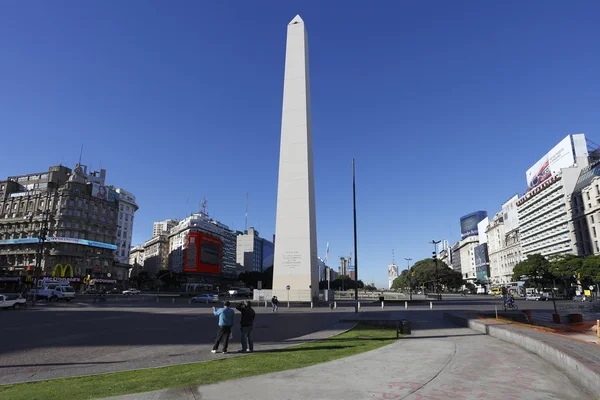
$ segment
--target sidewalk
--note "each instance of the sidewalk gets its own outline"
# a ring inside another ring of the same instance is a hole
[[[442,320],[442,313],[428,312],[416,316],[423,323],[415,323],[415,330],[412,335],[380,349],[346,358],[305,368],[228,381],[216,384],[135,394],[111,398],[105,400],[207,400],[229,398],[268,400],[343,399],[347,400],[372,399],[439,400],[451,398],[469,400],[492,398],[489,394],[510,393],[513,400],[545,400],[549,398],[559,398],[563,400],[592,400],[590,396],[580,392],[561,372],[539,358],[515,346]],[[520,361],[517,369],[514,363],[516,359]]]
[[[590,393],[600,394],[600,345],[583,341],[575,334],[574,340],[569,339],[567,334],[546,332],[514,324],[488,319],[478,319],[473,313],[465,312],[444,312],[445,319],[477,331],[516,345],[540,357],[561,370]]]

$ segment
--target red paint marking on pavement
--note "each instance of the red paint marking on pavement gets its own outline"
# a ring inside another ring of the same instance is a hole
[[[433,400],[442,400],[444,399],[436,396],[434,397],[427,395],[423,395],[416,393],[415,396],[415,400],[422,400],[426,399]]]
[[[432,394],[436,396],[442,396],[442,398],[447,399],[465,399],[465,396],[461,395],[458,391],[450,391],[439,389],[434,389],[432,390]]]

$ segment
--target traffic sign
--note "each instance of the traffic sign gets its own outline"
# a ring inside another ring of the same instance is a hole
[[[289,291],[291,288],[290,284],[289,286],[288,284],[286,287],[286,291],[287,289]]]

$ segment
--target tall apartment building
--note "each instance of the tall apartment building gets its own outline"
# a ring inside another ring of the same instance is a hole
[[[135,197],[132,193],[118,187],[116,191],[119,197],[119,207],[117,235],[117,248],[115,257],[118,262],[124,264],[129,264],[131,243],[132,237],[135,212],[139,209]]]
[[[77,288],[82,285],[86,276],[91,276],[99,284],[113,284],[127,278],[126,268],[117,269],[115,261],[117,223],[119,203],[118,195],[113,189],[87,180],[86,168],[78,164],[73,170],[64,166],[51,167],[45,172],[8,177],[5,181],[0,181],[0,275],[20,276],[26,282],[25,276],[32,276],[36,263],[38,239],[42,227],[47,226],[47,237],[41,262],[41,276],[65,276]]]
[[[143,247],[144,259],[143,269],[148,273],[150,277],[154,278],[160,271],[167,270],[169,266],[169,239],[165,234],[153,237],[144,243]]]
[[[578,204],[570,204],[578,197],[571,198],[582,170],[589,166],[587,147],[584,134],[569,135],[533,166],[527,172],[528,191],[522,198],[517,201],[517,207],[519,223],[519,233],[523,257],[538,253],[545,256],[556,254],[577,254],[577,240],[573,235],[571,207]]]
[[[179,222],[176,226],[172,228],[169,237],[169,268],[174,271],[179,272],[183,272],[186,241],[190,232],[199,232],[213,235],[222,241],[221,275],[230,278],[236,278],[238,275],[236,266],[237,250],[237,233],[233,231],[227,226],[211,218],[205,213],[200,212],[193,214],[189,217]]]
[[[451,264],[447,264],[455,271],[462,272],[461,265],[460,246],[460,242],[458,242],[451,246],[449,253],[450,263]]]
[[[347,257],[341,256],[340,257],[339,275],[349,276],[348,266],[349,267],[351,263],[351,257]]]
[[[176,226],[179,222],[178,220],[172,219],[167,219],[167,220],[156,222],[154,222],[153,227],[153,238],[154,236],[165,235],[169,235],[172,228]]]
[[[472,283],[477,279],[476,275],[475,252],[475,247],[477,247],[479,243],[478,236],[467,236],[458,243],[458,250],[460,254],[460,262],[461,272],[463,279],[468,281]]]
[[[502,205],[502,211],[496,214],[491,221],[486,231],[490,265],[491,281],[492,285],[513,283],[512,277],[514,266],[522,260],[519,233],[519,223],[516,203],[519,195],[515,195]]]
[[[129,263],[132,267],[130,273],[130,277],[138,276],[140,272],[144,271],[144,245],[138,245],[131,248],[130,253],[129,259]]]
[[[236,261],[238,268],[236,273],[253,271],[260,272],[273,265],[274,244],[265,239],[261,238],[258,231],[251,227],[247,231],[238,233],[236,240]]]
[[[570,201],[571,211],[571,217],[573,221],[573,229],[571,237],[574,243],[578,255],[600,255],[600,247],[599,243],[600,227],[600,161],[594,159],[593,162],[582,170],[572,194]]]

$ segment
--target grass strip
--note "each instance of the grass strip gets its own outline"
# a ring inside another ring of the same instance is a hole
[[[396,330],[359,325],[351,331],[326,339],[281,349],[267,350],[243,356],[198,363],[134,371],[127,371],[84,377],[66,378],[37,382],[0,386],[0,399],[23,400],[65,400],[94,399],[163,389],[210,384],[228,380],[305,367],[363,353],[393,343],[396,339]]]

